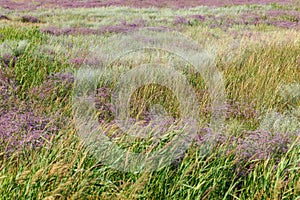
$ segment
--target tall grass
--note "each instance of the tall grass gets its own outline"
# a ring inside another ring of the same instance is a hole
[[[299,155],[299,113],[294,112],[296,124],[292,131],[285,131],[276,125],[271,124],[274,130],[260,130],[262,121],[274,123],[264,117],[270,112],[290,114],[298,109],[300,104],[299,99],[289,98],[282,93],[283,86],[291,84],[299,84],[300,78],[299,58],[300,52],[300,34],[295,30],[285,30],[268,26],[251,26],[245,31],[233,26],[232,31],[237,31],[236,36],[221,29],[210,29],[208,24],[198,22],[192,26],[185,24],[179,28],[184,34],[188,35],[205,47],[209,48],[217,55],[216,62],[217,68],[223,73],[228,104],[226,110],[226,125],[222,131],[231,137],[220,137],[207,154],[203,154],[203,144],[210,139],[204,137],[210,130],[208,126],[211,114],[209,94],[201,74],[193,73],[187,76],[188,82],[194,87],[199,99],[200,126],[201,130],[192,144],[180,158],[162,169],[153,172],[145,171],[140,173],[122,172],[107,166],[91,153],[78,135],[72,111],[72,91],[74,84],[73,72],[77,70],[93,42],[84,46],[86,40],[105,41],[108,35],[88,36],[83,35],[67,36],[52,36],[31,25],[20,27],[10,25],[0,28],[0,41],[11,47],[11,59],[5,63],[4,56],[0,58],[1,72],[0,76],[2,121],[7,120],[4,114],[10,112],[16,115],[32,113],[48,120],[42,131],[47,133],[47,138],[42,135],[35,140],[44,142],[42,146],[36,147],[22,148],[8,154],[4,144],[12,142],[17,134],[31,134],[31,128],[17,127],[18,132],[10,132],[12,123],[0,123],[1,132],[0,175],[0,199],[296,199],[300,196]],[[131,68],[138,67],[141,62],[151,62],[158,58],[161,63],[167,63],[171,57],[166,53],[149,52],[146,56],[130,62],[115,61],[110,82],[101,81],[97,84],[99,91],[95,98],[98,103],[98,115],[112,140],[126,149],[140,152],[154,148],[152,138],[137,139],[120,133],[114,122],[110,104],[111,96],[109,92],[115,85],[121,73]],[[180,116],[178,101],[167,88],[154,84],[140,88],[133,94],[131,104],[132,118],[147,121],[145,112],[152,104],[162,104],[174,118]],[[126,8],[103,8],[106,16],[110,11],[123,13]],[[65,11],[68,17],[74,19],[74,13],[86,11],[83,9]],[[157,10],[145,9],[141,11],[146,16]],[[18,52],[18,44],[26,41],[26,47]],[[198,9],[178,12],[195,14]],[[170,141],[173,131],[164,137]],[[235,7],[225,8],[235,13]],[[241,6],[237,9],[251,9],[246,6]],[[0,57],[7,50],[1,48]],[[289,121],[285,122],[287,127],[292,127]],[[182,60],[174,64],[183,65]],[[161,18],[169,15],[162,13]],[[249,36],[249,31],[255,35]]]

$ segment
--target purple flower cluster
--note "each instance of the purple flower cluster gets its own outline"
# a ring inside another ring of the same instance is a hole
[[[268,10],[270,11],[266,11],[265,15],[269,17],[276,18],[280,18],[278,17],[289,19],[293,21],[299,21],[300,18],[299,11],[293,10],[288,10],[290,11],[284,10]]]
[[[253,24],[255,25],[260,24],[273,25],[282,28],[288,28],[299,29],[300,27],[299,23],[300,17],[300,12],[298,11],[292,10],[286,11],[288,10],[271,10],[264,13],[258,13],[250,12],[242,14],[241,18],[244,22],[248,22],[249,24]]]
[[[288,132],[287,133],[283,132],[274,132],[267,130],[258,130],[254,131],[248,131],[245,135],[244,139],[238,139],[236,151],[237,156],[241,159],[252,160],[257,160],[255,159],[261,160],[269,158],[274,158],[279,159],[283,155],[289,150],[290,146],[300,134],[299,129],[298,133]]]
[[[49,27],[41,29],[41,31],[52,35],[85,35],[94,34],[98,35],[108,33],[120,33],[131,32],[140,28],[146,27],[145,26],[145,21],[143,20],[138,20],[135,22],[131,23],[121,22],[120,24],[116,25],[103,26],[103,27],[97,29],[87,28],[82,28],[84,27],[78,28],[65,28]]]
[[[188,17],[180,16],[176,16],[174,19],[174,24],[179,25],[183,24],[184,25],[188,24],[189,25],[193,25],[193,22],[198,22],[208,24],[212,28],[220,28],[226,30],[231,27],[236,26],[247,25],[245,26],[253,25],[257,26],[258,25],[273,25],[278,27],[283,28],[299,29],[300,27],[299,23],[300,19],[300,12],[293,10],[288,11],[286,10],[272,10],[265,13],[263,12],[248,11],[236,16],[225,15],[221,16],[208,15],[202,16],[204,15],[193,15]]]
[[[214,132],[212,128],[205,126],[201,128],[195,139],[197,143],[199,146],[209,144],[215,144],[213,145],[223,144],[227,143],[229,140],[233,140],[235,138],[233,137],[229,137],[226,135],[220,132]]]
[[[271,158],[276,160],[274,161],[279,161],[282,156],[287,153],[291,146],[296,140],[300,135],[300,129],[296,132],[282,132],[266,130],[245,131],[242,136],[237,137],[223,133],[218,132],[214,133],[211,128],[203,127],[200,132],[196,138],[196,141],[199,146],[206,145],[212,145],[214,146],[227,144],[226,145],[225,153],[230,154],[234,153],[236,160],[240,163],[256,160],[265,160]]]
[[[299,23],[300,15],[299,11],[291,10],[270,10],[265,13],[256,11],[247,11],[237,16],[224,15],[220,16],[210,15],[205,15],[197,14],[189,16],[176,16],[173,21],[173,25],[190,25],[192,26],[199,23],[204,23],[208,25],[213,29],[216,28],[220,28],[226,31],[230,28],[234,26],[267,25],[271,25],[276,26],[282,28],[287,28],[294,29],[298,30],[300,28]],[[66,28],[50,27],[42,28],[41,31],[47,33],[54,35],[82,35],[93,34],[98,35],[108,33],[118,33],[131,32],[144,27],[147,27],[146,21],[139,19],[132,23],[127,23],[124,19],[120,24],[104,26],[99,28],[75,27]]]
[[[8,72],[3,71],[5,70],[0,70],[0,137],[0,151],[3,152],[8,156],[17,151],[18,151],[40,148],[44,146],[46,140],[50,139],[50,136],[58,129],[53,124],[49,125],[51,119],[38,114],[28,107],[27,103],[20,100],[20,99],[13,93],[17,91],[13,76],[9,76]],[[15,108],[17,104],[19,108]]]
[[[52,128],[47,126],[51,119],[36,115],[35,113],[31,111],[13,109],[6,112],[2,112],[0,115],[0,142],[1,152],[5,152],[9,155],[17,151],[20,151],[26,149],[34,149],[39,148],[44,146],[46,140],[49,140],[55,129],[52,124]]]
[[[294,29],[299,30],[300,28],[300,26],[299,22],[285,21],[272,21],[271,24],[277,27],[290,29]]]

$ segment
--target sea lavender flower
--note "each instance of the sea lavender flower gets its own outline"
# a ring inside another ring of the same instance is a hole
[[[200,128],[199,132],[196,137],[195,139],[197,143],[199,146],[209,144],[213,144],[218,145],[228,143],[226,142],[232,143],[235,139],[235,138],[231,136],[229,137],[225,132],[217,131],[212,128],[208,126],[203,126],[205,127]]]
[[[295,140],[298,135],[299,137],[299,133],[287,132],[288,133],[280,132],[274,132],[267,130],[257,130],[255,131],[250,131],[246,132],[247,136],[243,139],[239,139],[236,150],[236,154],[239,159],[244,160],[257,160],[255,159],[261,160],[271,158],[279,159],[283,155],[288,151],[290,146]]]
[[[53,125],[49,126],[48,125],[51,120],[48,118],[40,116],[29,110],[12,109],[8,111],[0,114],[0,138],[1,150],[5,152],[8,156],[13,153],[17,151],[40,148],[44,146],[46,140],[50,139],[51,134],[52,134],[57,130]]]
[[[293,29],[291,28],[295,29],[299,29],[300,27],[299,22],[285,21],[274,21],[270,23],[273,24],[275,26],[282,28]]]

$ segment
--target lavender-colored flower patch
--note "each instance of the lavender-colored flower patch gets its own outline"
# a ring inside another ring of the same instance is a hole
[[[41,31],[52,35],[89,35],[93,34],[98,35],[108,33],[120,33],[131,32],[140,28],[145,27],[145,22],[143,21],[139,21],[141,22],[127,23],[121,23],[117,25],[105,26],[102,27],[97,29],[87,28],[62,28],[52,27],[42,28]]]
[[[285,154],[300,135],[300,129],[296,132],[281,132],[265,130],[259,130],[255,131],[249,131],[244,135],[246,135],[243,139],[239,138],[237,143],[236,152],[237,158],[244,160],[262,160],[270,158],[274,158],[278,160]]]
[[[264,13],[246,12],[239,16],[239,20],[235,22],[237,23],[249,25],[256,25],[260,24],[273,25],[283,28],[291,28],[298,29],[299,27],[300,13],[297,11],[276,10],[271,10]]]
[[[51,119],[37,114],[33,111],[26,108],[26,102],[22,103],[14,93],[17,91],[14,81],[13,77],[9,75],[2,70],[0,70],[0,137],[0,151],[5,153],[8,156],[18,151],[40,148],[44,146],[45,142],[56,130],[56,126],[49,124]],[[20,107],[16,109],[16,105]]]
[[[213,132],[211,128],[207,127],[202,127],[196,139],[197,145],[198,143],[200,149],[209,151],[219,146],[222,146],[225,155],[229,156],[234,155],[236,162],[235,170],[239,176],[245,176],[251,172],[252,168],[255,164],[255,162],[264,161],[268,159],[273,159],[275,163],[279,163],[281,159],[289,150],[300,135],[300,129],[296,132],[279,132],[266,130],[246,131],[243,134],[243,136],[236,137],[232,135],[227,135],[226,132]]]
[[[51,136],[56,129],[53,125],[47,126],[51,119],[47,118],[37,115],[31,111],[13,109],[6,112],[0,114],[0,138],[1,152],[5,152],[8,156],[9,155],[17,151],[21,151],[25,149],[34,149],[43,147],[45,145],[45,141],[50,139]]]
[[[276,18],[283,17],[281,18],[285,18],[289,19],[288,18],[294,21],[299,21],[300,19],[300,12],[295,10],[288,10],[290,11],[284,10],[268,10],[270,11],[266,11],[265,15],[269,17]]]
[[[298,30],[300,26],[299,27],[300,13],[297,11],[292,11],[278,10],[276,11],[272,10],[265,13],[254,11],[247,11],[240,14],[236,16],[224,15],[220,16],[210,15],[193,15],[188,17],[182,16],[176,16],[173,21],[173,24],[178,25],[193,25],[195,21],[199,23],[203,23],[208,24],[210,28],[214,29],[215,28],[219,28],[225,30],[225,31],[234,26],[248,26],[255,25],[253,26],[264,25],[273,25],[281,28],[285,28],[294,29]]]
[[[299,22],[283,21],[275,21],[271,22],[272,25],[282,28],[293,29],[300,30],[300,26]]]

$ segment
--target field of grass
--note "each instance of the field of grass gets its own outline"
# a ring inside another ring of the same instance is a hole
[[[2,1],[0,5],[0,199],[212,199],[300,199],[300,191],[300,1],[294,1],[144,1],[71,1]],[[57,8],[61,2],[64,8]]]

